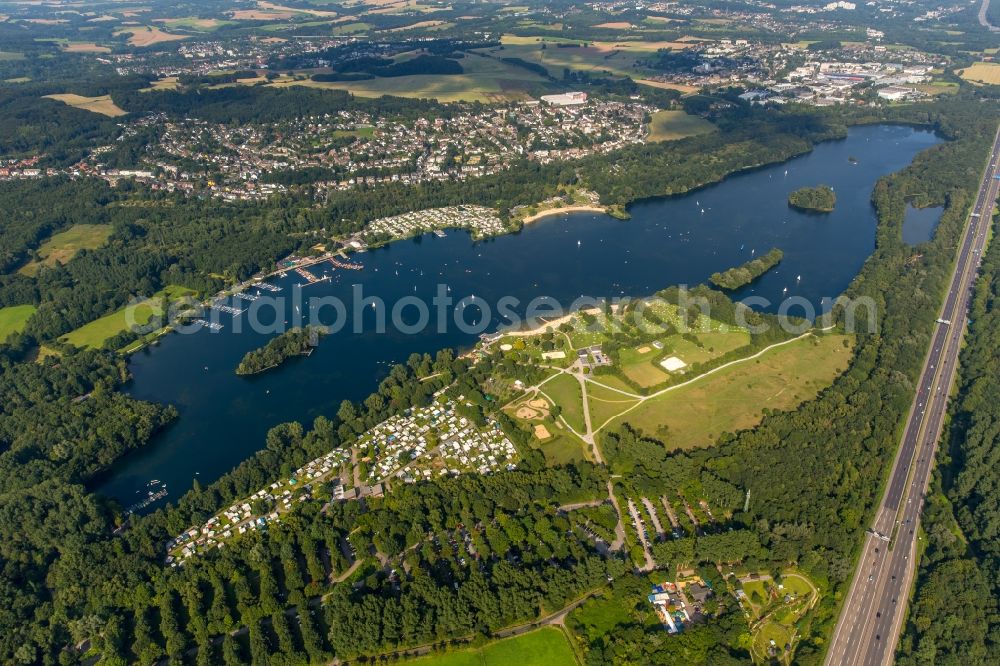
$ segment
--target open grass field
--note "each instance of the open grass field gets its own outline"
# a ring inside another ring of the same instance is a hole
[[[161,298],[166,295],[171,301],[194,294],[190,289],[171,285],[147,299],[125,307],[113,313],[85,325],[59,338],[81,348],[100,348],[106,340],[128,329],[130,324],[145,325],[154,317],[162,315]]]
[[[681,110],[664,110],[653,114],[649,127],[649,141],[669,141],[714,131],[716,127],[710,122],[697,116],[690,115]]]
[[[677,83],[658,81],[638,78],[634,80],[640,84],[661,89],[676,90],[686,95],[697,92],[700,89],[696,86]]]
[[[616,416],[630,407],[636,404],[637,400],[590,382],[587,384],[588,400],[592,426],[596,429],[602,424]]]
[[[560,465],[587,460],[582,441],[564,429],[560,429],[560,426],[546,425],[553,435],[544,441],[539,443],[537,447],[543,454],[548,465]]]
[[[582,395],[579,383],[577,379],[569,375],[562,373],[541,386],[541,390],[556,404],[562,408],[562,416],[571,427],[578,432],[585,432],[585,422],[583,412]]]
[[[472,648],[440,654],[434,654],[405,661],[409,666],[575,666],[577,661],[570,645],[562,631],[555,627],[544,627],[516,637],[492,642],[480,648]]]
[[[744,361],[650,399],[612,422],[609,427],[621,422],[626,422],[650,434],[664,439],[669,447],[685,449],[711,445],[722,432],[732,432],[752,427],[761,421],[763,408],[784,410],[793,408],[814,396],[847,368],[852,353],[850,336],[837,335],[804,338],[771,350],[759,358]]]
[[[193,17],[187,17],[163,19],[156,19],[155,22],[161,23],[171,28],[180,29],[184,29],[201,32],[211,32],[223,26],[232,24],[234,22],[211,18],[201,18]]]
[[[161,43],[187,39],[187,35],[176,34],[167,32],[158,27],[152,26],[139,26],[124,28],[116,31],[113,35],[117,36],[125,34],[129,35],[128,43],[133,46],[142,47],[150,46]]]
[[[959,71],[961,78],[974,82],[996,85],[1000,85],[1000,64],[996,63],[978,62],[965,69]]]
[[[24,329],[27,321],[35,311],[36,307],[32,305],[19,305],[0,308],[0,343],[4,342],[10,335],[20,332]]]
[[[57,94],[45,95],[44,97],[65,103],[70,106],[92,112],[111,117],[117,117],[128,114],[114,103],[109,95],[94,97],[85,97],[80,95],[65,93],[67,94]]]
[[[280,86],[300,85],[317,88],[346,90],[360,97],[379,97],[385,95],[393,95],[412,98],[432,98],[442,102],[467,101],[495,102],[524,100],[529,98],[529,91],[534,87],[545,83],[543,78],[525,69],[504,63],[493,58],[471,55],[459,60],[465,72],[459,75],[414,75],[348,82],[328,82],[302,81],[276,82],[271,85]]]
[[[70,53],[110,53],[111,49],[105,46],[102,46],[92,42],[71,42],[63,45],[63,51]]]
[[[626,360],[626,354],[623,352],[621,370],[624,375],[643,388],[654,386],[663,382],[668,378],[668,374],[662,369],[653,363],[652,360],[655,354],[650,354],[642,355],[649,358],[634,360]],[[627,355],[632,356],[634,352]]]
[[[42,267],[49,267],[69,262],[81,249],[96,249],[106,242],[112,231],[111,225],[103,224],[88,225],[84,224],[77,224],[64,231],[53,235],[40,246],[38,252],[41,259],[30,263],[20,268],[18,272],[24,275],[35,276]]]

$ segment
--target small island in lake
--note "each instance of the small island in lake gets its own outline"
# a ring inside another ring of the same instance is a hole
[[[792,207],[800,210],[827,213],[832,212],[835,206],[836,198],[834,191],[829,185],[820,185],[815,187],[807,187],[801,188],[791,193],[788,198],[788,203]]]
[[[318,338],[325,333],[320,327],[311,326],[304,328],[293,328],[272,339],[264,346],[247,353],[236,368],[236,374],[244,376],[258,374],[277,367],[293,356],[309,355],[318,342]]]
[[[736,290],[752,282],[777,265],[783,259],[783,252],[779,248],[774,248],[764,255],[740,266],[729,269],[723,272],[716,272],[710,276],[709,281],[714,285],[726,290]]]

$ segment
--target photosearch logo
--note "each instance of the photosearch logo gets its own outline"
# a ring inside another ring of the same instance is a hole
[[[542,331],[546,329],[602,333],[607,336],[650,337],[669,329],[681,335],[739,330],[760,336],[775,328],[797,336],[813,328],[830,328],[839,323],[847,333],[877,333],[878,306],[872,298],[824,298],[817,303],[800,296],[787,297],[776,304],[763,296],[751,296],[733,303],[718,293],[682,286],[669,291],[669,296],[607,298],[582,296],[565,303],[551,296],[537,296],[525,301],[510,294],[491,300],[471,294],[456,298],[450,286],[441,282],[429,299],[413,294],[390,300],[366,292],[363,284],[354,284],[347,299],[332,295],[304,297],[302,289],[293,289],[290,296],[262,293],[249,300],[218,298],[208,303],[198,303],[190,298],[158,303],[136,300],[125,310],[128,328],[137,338],[168,329],[187,335],[204,330],[275,335],[306,326],[322,327],[328,333],[415,335],[461,333],[472,337],[494,331]]]

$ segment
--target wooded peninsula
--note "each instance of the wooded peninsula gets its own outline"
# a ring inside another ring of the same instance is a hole
[[[777,248],[773,248],[763,256],[722,272],[713,273],[709,279],[712,284],[726,290],[736,290],[752,282],[777,265],[783,258],[783,251]]]

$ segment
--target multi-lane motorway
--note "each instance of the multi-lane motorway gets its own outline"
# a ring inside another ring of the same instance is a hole
[[[866,538],[856,572],[827,653],[826,665],[877,666],[892,663],[915,570],[916,543],[921,509],[931,473],[936,446],[942,431],[950,391],[955,375],[970,298],[979,267],[1000,185],[997,179],[1000,156],[1000,136],[996,137],[962,241],[947,295],[937,322],[899,449],[880,505]]]

